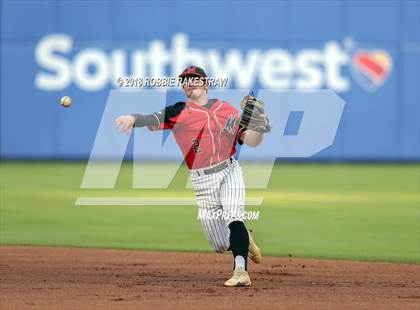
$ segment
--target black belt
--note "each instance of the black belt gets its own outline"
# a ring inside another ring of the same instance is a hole
[[[195,171],[198,176],[199,176],[203,175],[201,174],[208,175],[219,172],[228,167],[233,161],[233,160],[234,159],[230,158],[229,159],[222,162],[211,168],[205,169],[203,169]]]

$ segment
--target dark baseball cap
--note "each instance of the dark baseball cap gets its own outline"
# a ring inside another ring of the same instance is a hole
[[[202,78],[206,78],[207,76],[203,68],[195,66],[189,66],[178,76],[181,78],[183,78],[187,76],[197,76]]]

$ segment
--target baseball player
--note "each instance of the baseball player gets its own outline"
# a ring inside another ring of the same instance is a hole
[[[245,96],[241,102],[242,114],[229,103],[219,99],[208,99],[208,90],[207,75],[201,67],[189,66],[179,76],[182,80],[183,89],[187,98],[185,102],[178,102],[150,115],[135,114],[121,116],[116,119],[116,127],[129,135],[134,127],[148,127],[150,131],[159,130],[171,130],[183,154],[190,173],[193,187],[195,191],[197,203],[202,214],[213,215],[200,217],[201,224],[207,238],[213,249],[217,252],[232,251],[234,262],[233,276],[223,284],[227,286],[251,286],[251,280],[247,271],[247,256],[255,263],[261,263],[262,253],[253,240],[252,232],[246,229],[243,219],[245,203],[245,187],[241,169],[235,157],[237,143],[254,147],[260,144],[263,138],[263,134],[270,131],[270,126],[267,118],[264,114],[264,104],[252,95]]]

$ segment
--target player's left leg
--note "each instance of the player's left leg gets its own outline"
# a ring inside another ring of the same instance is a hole
[[[233,161],[232,165],[226,170],[226,174],[221,189],[221,200],[224,211],[226,215],[226,224],[230,231],[230,246],[234,259],[234,273],[231,279],[230,279],[225,282],[225,286],[248,286],[252,284],[247,271],[247,263],[249,243],[249,237],[248,232],[243,221],[243,216],[245,209],[245,187],[241,169],[237,161]]]

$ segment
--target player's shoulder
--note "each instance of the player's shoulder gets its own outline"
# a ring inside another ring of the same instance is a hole
[[[229,102],[224,100],[220,100],[220,101],[223,105],[223,108],[226,110],[228,110],[236,113],[237,112],[239,111],[234,105]]]
[[[179,101],[174,104],[170,105],[165,107],[164,112],[167,117],[172,117],[176,116],[181,113],[182,109],[183,111],[186,105],[186,102]]]

